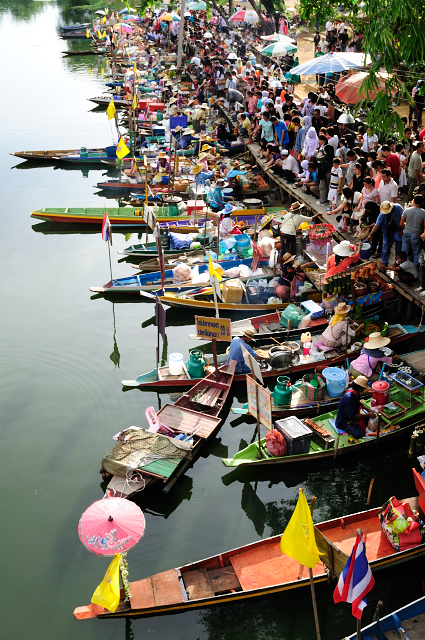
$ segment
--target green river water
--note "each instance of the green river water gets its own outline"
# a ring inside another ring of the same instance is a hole
[[[156,640],[259,640],[309,640],[315,637],[310,595],[307,590],[225,607],[148,619],[75,621],[73,607],[86,604],[106,571],[108,560],[89,553],[78,540],[77,523],[84,509],[103,495],[98,472],[102,456],[113,446],[112,436],[124,427],[144,424],[144,409],[169,400],[169,396],[133,390],[123,393],[120,379],[133,377],[154,367],[156,336],[153,305],[133,297],[128,304],[90,298],[89,285],[100,285],[109,280],[107,249],[98,232],[58,232],[29,218],[31,211],[44,206],[98,206],[105,202],[95,194],[95,186],[106,170],[32,165],[8,155],[8,151],[104,146],[114,142],[113,131],[104,112],[93,112],[87,98],[103,93],[102,58],[90,57],[62,58],[61,51],[86,45],[60,41],[57,31],[63,19],[55,2],[0,0],[0,54],[2,73],[0,160],[2,191],[0,253],[2,280],[0,361],[1,463],[1,549],[0,638],[11,640],[123,640],[152,638]],[[371,506],[378,506],[395,493],[400,499],[415,494],[405,440],[395,443],[391,448],[340,462],[334,467],[309,465],[272,471],[229,472],[220,461],[254,438],[254,427],[230,416],[196,464],[166,497],[154,493],[139,503],[146,512],[146,532],[140,543],[128,553],[130,579],[137,579],[283,531],[296,502],[299,486],[303,486],[308,498],[317,495],[316,521],[364,509],[370,478],[376,476]],[[369,623],[378,599],[384,600],[386,612],[422,595],[423,562],[419,560],[378,573],[363,620]],[[316,588],[323,639],[337,640],[356,628],[348,606],[332,604],[333,585]],[[188,353],[194,314],[168,314],[168,350]],[[114,277],[129,275],[133,270],[125,263],[118,263],[116,251],[136,241],[138,236],[115,233],[112,254]],[[235,403],[244,401],[244,388],[238,388]],[[417,340],[407,350],[424,347]]]

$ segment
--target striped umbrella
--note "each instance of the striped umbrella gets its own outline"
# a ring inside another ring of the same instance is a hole
[[[297,47],[293,44],[282,42],[276,42],[270,44],[260,51],[262,55],[266,55],[272,57],[277,57],[286,55],[293,52],[297,51]]]
[[[296,75],[313,75],[323,73],[334,73],[353,68],[360,67],[370,64],[371,60],[369,56],[362,53],[352,53],[342,52],[340,53],[331,53],[315,58],[295,67],[291,68],[291,74]]]
[[[253,10],[241,10],[232,15],[230,19],[233,22],[239,22],[254,23],[259,21],[259,17],[257,13]],[[267,17],[262,14],[263,18]]]
[[[267,36],[261,36],[261,40],[262,39],[269,43],[274,42],[285,42],[291,44],[296,44],[295,41],[290,38],[289,37],[279,33],[277,33]]]

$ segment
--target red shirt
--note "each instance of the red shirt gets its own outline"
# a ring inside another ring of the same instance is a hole
[[[391,174],[392,178],[397,177],[399,176],[401,167],[400,160],[397,155],[393,154],[390,154],[390,155],[386,157],[386,166],[391,169]]]
[[[425,135],[425,129],[423,129],[419,134],[419,140],[423,141],[422,140],[424,139]]]

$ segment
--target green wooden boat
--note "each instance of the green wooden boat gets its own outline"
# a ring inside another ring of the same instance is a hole
[[[347,434],[338,436],[330,422],[336,418],[337,409],[322,415],[313,422],[328,433],[327,437],[320,435],[314,429],[309,451],[305,453],[280,457],[274,457],[267,451],[265,438],[260,440],[261,453],[259,457],[258,442],[252,443],[237,453],[231,458],[221,459],[226,467],[237,467],[245,465],[254,465],[258,466],[309,462],[326,458],[331,459],[347,454],[360,453],[367,449],[377,446],[377,437],[354,440]],[[386,417],[381,413],[379,440],[380,444],[385,443],[408,433],[425,420],[425,402],[423,396],[423,385],[421,388],[422,392],[420,396],[412,396],[413,401],[411,406],[409,390],[398,385],[394,385],[390,392],[390,402],[398,403],[398,412]],[[361,402],[366,409],[370,409],[371,399]]]
[[[103,218],[106,211],[111,224],[118,227],[142,227],[146,226],[143,218],[143,208],[137,207],[99,207],[85,208],[81,207],[49,208],[46,207],[33,212],[30,216],[38,219],[52,222],[71,223],[102,224]],[[157,217],[157,222],[190,221],[191,217],[187,215],[179,216],[163,216]]]

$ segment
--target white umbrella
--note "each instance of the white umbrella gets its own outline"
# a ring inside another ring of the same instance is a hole
[[[209,39],[214,37],[212,33],[208,31],[203,34],[203,37]]]
[[[186,11],[184,14],[184,17],[191,17],[191,15],[190,11]]]
[[[233,52],[232,52],[228,55],[227,59],[230,60],[237,60],[237,55]]]
[[[363,53],[331,53],[321,56],[290,69],[291,75],[313,75],[323,73],[334,73],[353,68],[360,67],[370,64],[371,59]]]
[[[281,82],[277,79],[275,79],[270,82],[270,87],[273,88],[281,88],[282,86]]]
[[[97,10],[96,12],[95,10],[95,14],[104,16],[106,15],[105,11],[101,10]]]
[[[279,33],[276,33],[270,36],[261,36],[261,40],[262,39],[270,43],[273,42],[285,42],[289,44],[296,44],[294,40],[290,38],[289,37]]]

